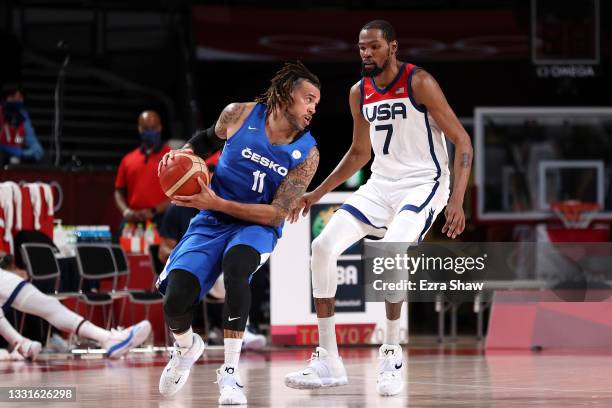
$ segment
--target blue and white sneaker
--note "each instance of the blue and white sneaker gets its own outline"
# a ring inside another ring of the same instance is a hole
[[[220,396],[218,401],[219,405],[243,405],[248,403],[243,391],[243,386],[236,368],[228,366],[224,364],[216,371],[217,375],[217,383],[219,388]]]
[[[110,337],[103,345],[107,352],[106,353],[107,357],[113,359],[117,359],[126,354],[129,350],[142,344],[148,337],[152,330],[150,322],[148,320],[144,320],[135,325],[123,330],[118,330],[112,329]]]

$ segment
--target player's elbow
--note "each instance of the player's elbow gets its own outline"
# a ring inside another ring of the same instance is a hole
[[[372,152],[370,148],[369,150],[368,150],[362,154],[362,160],[364,166],[366,164],[371,160],[372,156]]]
[[[362,149],[352,148],[349,153],[352,158],[355,162],[359,163],[361,167],[369,162],[372,154],[371,149]]]
[[[461,132],[456,138],[455,146],[463,152],[473,154],[473,148],[472,143],[468,134],[464,132]]]
[[[472,144],[469,138],[465,138],[468,140],[465,140],[462,144],[461,148],[460,148],[463,153],[463,154],[467,154],[470,158],[474,158],[473,157],[474,152]]]

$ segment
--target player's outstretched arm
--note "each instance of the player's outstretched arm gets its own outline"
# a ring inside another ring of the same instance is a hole
[[[349,95],[349,101],[351,112],[353,119],[353,130],[352,143],[349,149],[336,167],[324,181],[313,191],[305,195],[298,203],[297,207],[293,209],[289,217],[289,221],[293,222],[297,220],[299,216],[299,211],[302,210],[302,215],[306,215],[313,204],[317,202],[327,193],[333,190],[352,176],[358,170],[368,163],[371,157],[371,144],[369,136],[369,123],[366,121],[361,112],[360,101],[361,94],[359,82],[351,88]]]
[[[319,151],[315,146],[303,162],[291,170],[287,176],[280,185],[271,204],[247,204],[224,199],[218,196],[200,179],[201,192],[192,196],[173,196],[173,203],[180,206],[187,206],[202,209],[208,209],[222,212],[239,219],[257,224],[273,226],[277,226],[281,224],[304,193],[316,171],[319,161]]]
[[[158,176],[162,167],[166,165],[168,160],[174,157],[177,152],[195,154],[201,157],[206,158],[224,146],[225,141],[235,133],[239,129],[247,115],[252,109],[255,103],[231,103],[224,108],[215,124],[208,129],[196,131],[186,144],[180,149],[171,151],[165,154],[158,166]]]
[[[412,86],[416,101],[425,106],[433,118],[444,133],[455,146],[455,151],[453,175],[454,180],[451,197],[445,210],[446,222],[442,230],[449,237],[453,238],[462,233],[465,227],[465,217],[463,209],[463,202],[470,174],[473,156],[473,150],[470,138],[446,100],[445,96],[437,82],[430,74],[423,70],[418,70],[413,77]]]

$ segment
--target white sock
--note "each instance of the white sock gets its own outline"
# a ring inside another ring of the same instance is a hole
[[[319,342],[320,346],[324,348],[331,356],[339,356],[336,338],[335,325],[335,316],[325,318],[318,318],[318,322]]]
[[[110,336],[110,332],[99,327],[95,325],[88,321],[85,321],[78,330],[77,336],[84,338],[94,340],[100,343],[106,342]]]
[[[240,356],[242,346],[243,338],[224,338],[224,345],[225,365],[231,367],[236,368],[238,364]]]
[[[386,322],[385,344],[392,345],[399,345],[400,333],[400,320],[399,318],[395,320],[389,320],[387,317]]]
[[[189,348],[192,346],[193,342],[193,331],[191,327],[187,330],[187,331],[181,334],[172,333],[175,339],[176,344],[180,347],[183,348]]]
[[[9,343],[9,347],[12,348],[15,344],[23,342],[26,339],[18,333],[4,316],[0,307],[0,335]]]

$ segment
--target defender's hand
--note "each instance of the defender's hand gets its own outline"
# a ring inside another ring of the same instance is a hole
[[[310,210],[311,206],[319,201],[322,197],[315,191],[304,194],[301,198],[299,198],[293,207],[287,217],[287,219],[290,223],[294,223],[298,220],[300,215],[300,211],[302,211],[302,216],[306,216]]]
[[[445,209],[446,222],[442,229],[442,233],[444,233],[449,237],[453,239],[463,232],[465,227],[465,215],[462,206],[462,204],[450,201],[447,205]]]

